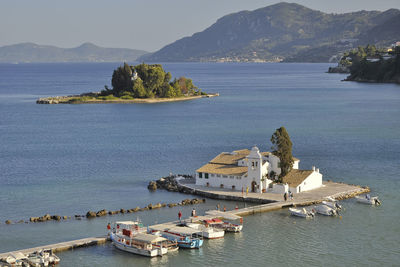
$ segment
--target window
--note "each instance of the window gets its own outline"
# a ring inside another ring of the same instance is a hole
[[[256,166],[255,165],[255,162],[252,162],[252,167]]]
[[[214,177],[214,174],[211,174],[211,177]]]
[[[257,167],[258,166],[258,162],[255,162],[255,166]]]
[[[237,176],[236,179],[241,179],[241,177],[239,176]]]
[[[205,173],[205,179],[208,179],[209,178],[209,174],[207,173]]]
[[[229,178],[233,179],[235,177],[233,176],[229,176]]]
[[[223,175],[223,178],[227,178],[228,176],[227,175]]]
[[[217,177],[221,177],[221,175],[219,174],[217,174]]]
[[[199,178],[202,178],[202,174],[203,173],[199,172]]]

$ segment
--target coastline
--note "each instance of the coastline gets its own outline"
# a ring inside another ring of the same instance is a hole
[[[104,100],[93,97],[91,98],[86,98],[83,100],[78,99],[86,96],[84,95],[61,96],[41,98],[37,99],[36,103],[39,104],[111,104],[109,103],[119,104],[145,103],[151,104],[156,103],[173,102],[184,101],[202,98],[209,98],[219,96],[219,92],[214,94],[200,95],[192,96],[188,96],[173,98],[147,98],[125,99],[120,98],[114,99],[108,99]]]

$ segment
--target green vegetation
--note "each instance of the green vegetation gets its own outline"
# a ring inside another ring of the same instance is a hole
[[[114,71],[112,77],[112,83],[113,89],[111,90],[106,87],[101,93],[103,95],[112,95],[123,99],[144,98],[171,98],[187,96],[194,96],[203,94],[200,89],[193,85],[192,80],[185,77],[175,78],[172,82],[170,72],[165,72],[160,64],[148,65],[144,63],[134,66],[130,66],[125,63]]]
[[[369,58],[380,58],[381,54],[385,54],[385,49],[378,49],[373,45],[367,45],[366,47],[358,46],[359,47],[348,52],[345,52],[341,59],[340,58],[339,65],[349,67],[351,66],[353,62],[357,63],[368,57]]]
[[[361,50],[361,52],[363,51],[366,53],[358,53],[356,58],[355,56],[351,62],[350,71],[350,75],[345,79],[349,81],[383,82],[387,82],[400,83],[400,47],[396,47],[393,51],[388,54],[385,60],[381,54],[382,53],[375,52],[375,56],[370,56],[374,52],[373,50],[369,51]]]
[[[279,182],[282,182],[282,178],[288,174],[292,168],[294,162],[292,152],[292,143],[290,139],[289,135],[286,129],[282,126],[274,132],[272,136],[270,141],[271,141],[273,145],[271,148],[273,150],[272,152],[275,156],[279,157],[280,161],[281,174],[279,176]]]

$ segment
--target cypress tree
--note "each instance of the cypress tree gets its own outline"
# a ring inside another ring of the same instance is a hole
[[[279,176],[279,180],[281,181],[283,177],[289,173],[293,166],[294,160],[293,162],[292,149],[292,143],[290,139],[289,135],[286,129],[283,126],[281,127],[275,131],[271,138],[271,141],[273,145],[271,148],[272,149],[272,153],[280,159],[280,163],[281,173]]]

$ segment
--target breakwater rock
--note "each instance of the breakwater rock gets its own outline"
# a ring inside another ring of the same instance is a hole
[[[344,74],[350,73],[350,69],[348,67],[344,66],[339,66],[335,67],[329,67],[328,72],[329,73],[346,73]]]
[[[153,204],[151,203],[141,208],[137,206],[136,208],[126,209],[122,208],[118,210],[113,211],[109,211],[104,209],[97,211],[88,211],[85,215],[81,215],[77,214],[73,216],[76,220],[80,220],[85,218],[92,219],[100,217],[109,216],[120,214],[133,213],[141,211],[153,210],[168,207],[170,208],[178,206],[192,205],[204,203],[207,200],[198,198],[194,198],[192,199],[185,199],[180,202],[174,203],[159,203]],[[30,217],[28,222],[34,223],[50,221],[52,220],[55,221],[67,220],[72,217],[65,216],[45,214],[45,215],[38,217]],[[6,220],[4,224],[13,224],[12,220]],[[22,223],[26,221],[21,220],[17,223]]]
[[[172,175],[165,177],[163,177],[157,180],[149,182],[148,189],[151,191],[155,191],[158,189],[164,189],[171,192],[177,192],[189,194],[193,194],[194,193],[192,189],[182,186],[178,183],[177,179],[184,179],[193,180],[194,178],[192,175],[180,174],[176,175]]]

